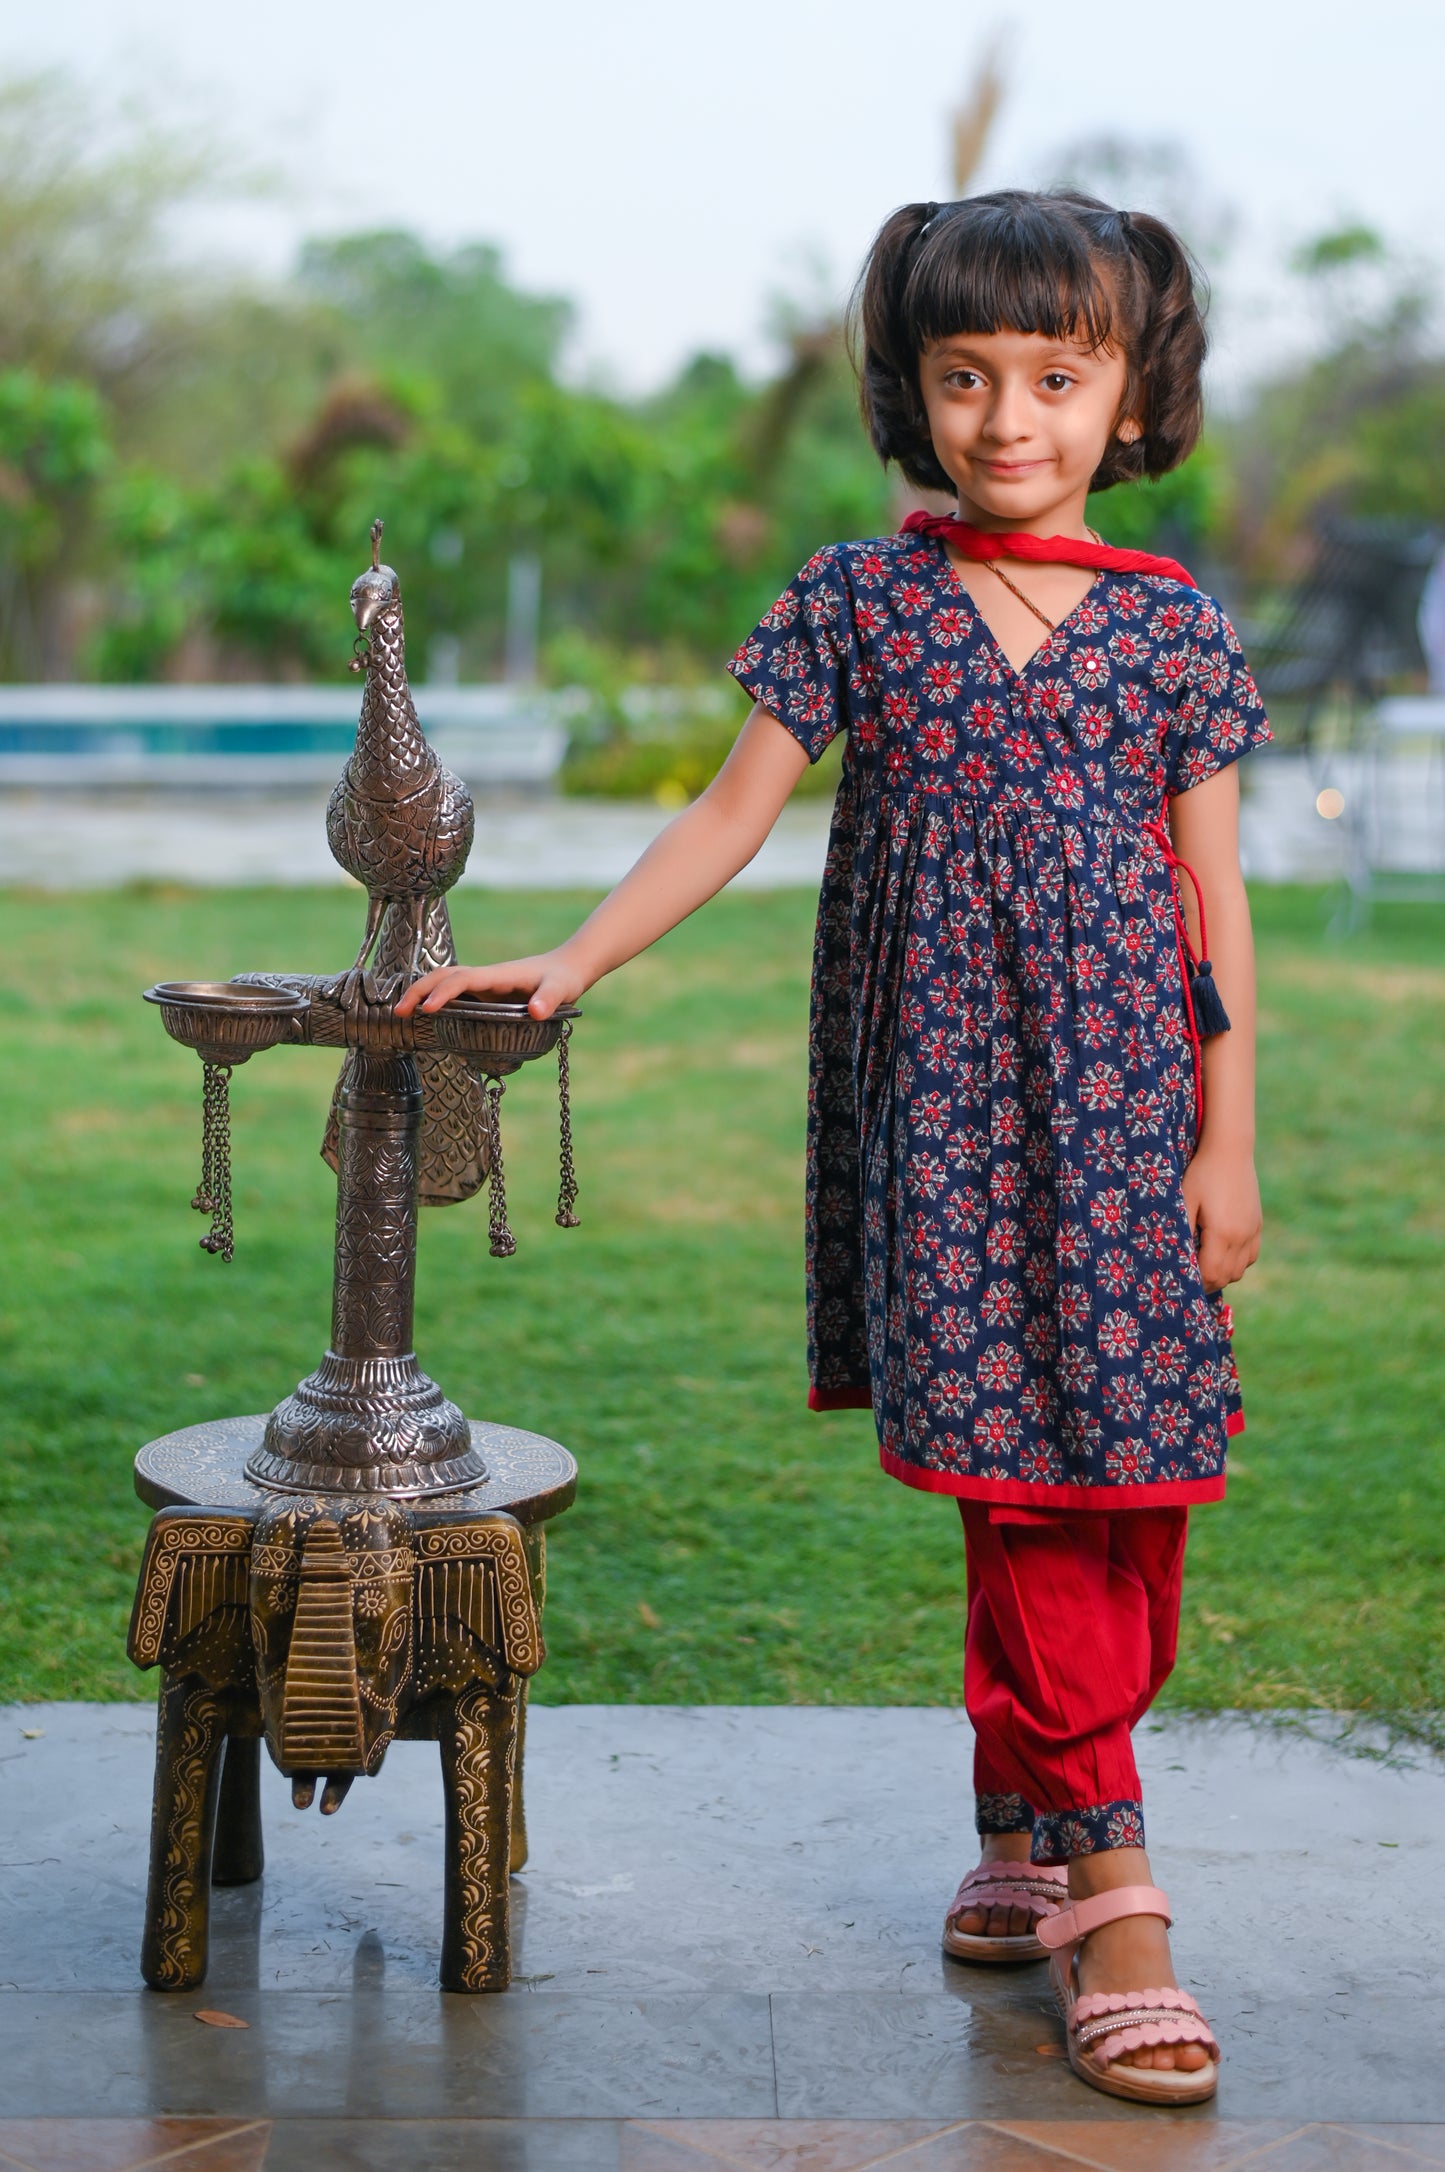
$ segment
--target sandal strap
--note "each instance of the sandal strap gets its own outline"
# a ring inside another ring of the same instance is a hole
[[[971,1908],[995,1906],[1016,1906],[1026,1908],[1032,1916],[1042,1916],[1057,1910],[1066,1896],[1066,1873],[1061,1877],[1050,1876],[1043,1866],[1021,1866],[1017,1874],[993,1870],[990,1866],[978,1865],[965,1876],[948,1911],[948,1920]]]
[[[1167,1925],[1173,1921],[1168,1898],[1159,1888],[1147,1886],[1126,1886],[1074,1901],[1040,1924],[1038,1935],[1042,1943],[1052,1950],[1075,1945],[1092,1932],[1112,1922],[1136,1915],[1158,1915]]]
[[[1125,1993],[1088,1995],[1075,2001],[1068,2015],[1068,2028],[1079,2048],[1108,2063],[1135,2049],[1161,2044],[1198,2043],[1218,2058],[1219,2046],[1195,1999],[1175,1986]]]

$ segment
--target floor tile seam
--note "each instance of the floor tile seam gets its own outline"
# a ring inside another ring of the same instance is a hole
[[[1004,2121],[979,2121],[979,2125],[1006,2137],[1013,2142],[1025,2144],[1066,2162],[1087,2168],[1087,2172],[1117,2172],[1117,2168],[1106,2161],[1041,2137],[1037,2132],[1020,2133],[1017,2126]],[[1230,2157],[1215,2167],[1215,2172],[1238,2172],[1247,2165],[1261,2163],[1267,2152],[1295,2141],[1324,2123],[1308,2122],[1254,2149],[1247,2148],[1244,2155]],[[1045,2122],[1028,2122],[1032,2128]]]
[[[890,2164],[903,2164],[910,2154],[926,2148],[930,2149],[941,2139],[981,2126],[982,2122],[969,2118],[943,2124],[931,2134],[906,2144],[898,2150],[890,2150],[853,2168],[849,2172],[875,2172],[875,2168]]]
[[[755,2168],[690,2136],[684,2148],[727,2168],[727,2172],[757,2172]],[[694,2122],[661,2122],[627,2119],[622,2122],[624,2127],[653,2133],[659,2140],[676,2142],[677,2137],[667,2132],[670,2126],[676,2124],[694,2124]]]
[[[1216,2172],[1248,2172],[1248,2168],[1258,2166],[1268,2172],[1267,2159],[1271,2153],[1294,2143],[1313,2132],[1327,2131],[1332,2123],[1308,2120],[1287,2134],[1231,2158],[1218,2168]]]
[[[1016,2145],[1037,2150],[1043,2155],[1085,2168],[1090,2172],[1118,2172],[1116,2168],[1095,2157],[1084,2155],[1059,2143],[1042,2140],[1034,2133],[1021,2133],[1008,2123],[995,2120],[983,2120],[976,2123],[983,2129],[1004,2137]]]
[[[913,2151],[932,2146],[943,2138],[985,2124],[971,2118],[941,2124],[928,2134],[882,2154],[850,2166],[849,2172],[876,2172],[877,2167],[901,2162]],[[686,2147],[729,2168],[727,2172],[756,2172],[756,2165],[736,2158],[690,2135]],[[676,2124],[695,2124],[690,2122],[648,2121],[634,2119],[623,2122],[626,2126],[650,2132],[662,2140],[677,2139],[669,2130]],[[779,2115],[776,2124],[809,2124],[848,2125],[847,2120],[817,2122],[784,2120]],[[767,2122],[746,2121],[751,2127]]]
[[[781,2117],[775,2004],[776,1994],[770,1990],[767,1994],[767,2011],[769,2038],[769,2058],[773,2104],[772,2115],[775,2119]]]
[[[118,2172],[152,2172],[152,2168],[165,2165],[189,2154],[206,2150],[262,2128],[268,2128],[274,2123],[264,2120],[248,2120],[236,2123],[211,2136],[194,2138],[157,2155],[131,2161]],[[0,2149],[0,2172],[38,2172],[38,2168]],[[65,2123],[90,2125],[94,2121],[83,2116]],[[43,2115],[31,2115],[37,2119],[50,2117],[65,2121],[65,2115]],[[137,2115],[137,2120],[153,2117],[163,2117],[169,2115]]]
[[[216,2134],[180,2144],[155,2156],[146,2158],[124,2168],[124,2172],[152,2172],[152,2168],[166,2165],[193,2153],[197,2154],[265,2128],[268,2133],[273,2122],[262,2118],[243,2121]]]
[[[1407,2145],[1382,2136],[1378,2127],[1389,2122],[1377,2123],[1368,2136],[1370,2142],[1384,2147],[1400,2157],[1405,2164],[1424,2165],[1438,2165],[1438,2160],[1422,2157]],[[1364,2138],[1364,2131],[1362,2127],[1341,2122],[1320,2122],[1327,2129],[1352,2138]],[[1434,2129],[1445,2123],[1439,2122],[1400,2122],[1406,2125],[1426,2125]]]

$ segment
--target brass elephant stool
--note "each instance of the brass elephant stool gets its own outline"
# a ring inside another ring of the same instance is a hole
[[[506,1514],[392,1501],[286,1496],[252,1510],[162,1507],[149,1529],[128,1644],[138,1667],[163,1667],[142,1973],[153,1990],[192,1990],[205,1979],[211,1886],[253,1882],[263,1872],[259,1750],[262,1739],[304,1809],[322,1782],[322,1813],[336,1811],[355,1777],[376,1774],[392,1739],[439,1741],[445,1798],[445,1890],[440,1985],[454,1992],[505,1990],[510,1976],[508,1875],[527,1858],[520,1774],[526,1681],[542,1663],[543,1535]]]

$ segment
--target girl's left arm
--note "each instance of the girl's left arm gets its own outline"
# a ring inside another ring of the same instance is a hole
[[[1232,764],[1170,801],[1169,822],[1175,853],[1194,870],[1203,894],[1213,974],[1232,1029],[1203,1043],[1204,1122],[1195,1154],[1184,1176],[1184,1197],[1198,1245],[1201,1274],[1206,1290],[1217,1290],[1240,1278],[1259,1255],[1263,1214],[1254,1163],[1255,1121],[1255,970],[1251,921],[1238,850],[1239,781],[1237,765]],[[1200,948],[1198,912],[1191,885],[1185,880],[1179,885],[1196,955]]]

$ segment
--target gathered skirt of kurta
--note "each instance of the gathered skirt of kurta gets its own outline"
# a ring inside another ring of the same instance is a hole
[[[812,1002],[807,1216],[810,1367],[815,1408],[871,1401],[885,1467],[915,1487],[1044,1507],[1119,1507],[1211,1498],[1223,1490],[1225,1443],[1241,1412],[1227,1307],[1203,1290],[1181,1184],[1196,1136],[1196,1078],[1184,989],[1175,880],[1158,827],[1168,801],[1269,735],[1234,633],[1213,602],[1175,580],[1106,572],[1020,673],[1006,662],[936,540],[899,537],[820,552],[737,653],[734,675],[817,756],[839,729],[849,733],[818,919]]]

